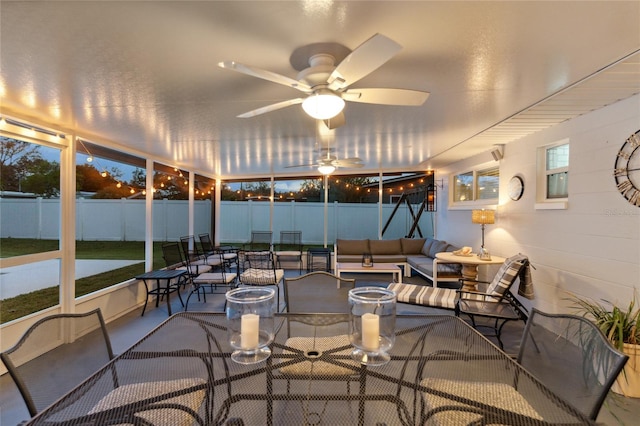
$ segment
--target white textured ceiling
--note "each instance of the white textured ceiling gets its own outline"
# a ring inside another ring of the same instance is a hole
[[[348,103],[345,110],[347,125],[336,129],[333,145],[339,157],[362,157],[366,171],[436,168],[481,152],[558,122],[640,92],[640,1],[533,2],[517,1],[484,2],[378,1],[269,1],[13,2],[0,2],[0,89],[2,112],[58,124],[94,142],[120,145],[125,149],[204,174],[221,178],[312,173],[313,168],[290,169],[285,166],[313,162],[318,155],[315,123],[296,105],[257,117],[241,119],[234,116],[258,107],[300,96],[296,90],[216,67],[219,61],[233,60],[295,78],[297,73],[288,60],[295,49],[312,43],[336,42],[353,49],[378,32],[403,45],[403,51],[352,87],[392,87],[430,91],[431,95],[422,107],[401,107]]]

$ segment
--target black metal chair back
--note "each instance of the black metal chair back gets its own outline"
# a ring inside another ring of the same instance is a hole
[[[330,273],[322,271],[317,271],[294,277],[284,279],[284,297],[288,312],[297,313],[349,313],[348,291],[355,287],[355,279],[340,278]],[[337,283],[341,284],[337,289]]]
[[[596,419],[609,390],[627,361],[628,356],[616,350],[595,324],[583,317],[565,314],[548,314],[533,308],[523,335],[517,360],[549,388],[592,419]]]
[[[215,249],[212,242],[209,234],[207,233],[202,233],[204,234],[199,234],[199,238],[201,247],[203,252],[208,255],[214,253]]]
[[[30,327],[13,347],[0,354],[1,358],[23,397],[32,417],[75,387],[114,358],[110,341],[100,308],[86,313],[51,315],[38,321]]]
[[[198,245],[193,235],[180,237],[180,243],[186,262],[192,262],[196,260],[201,260],[205,258]]]
[[[184,267],[186,267],[186,263],[182,254],[179,243],[167,243],[162,245],[163,258],[165,262],[165,266],[170,269],[174,269]]]
[[[251,239],[248,250],[251,251],[258,251],[262,250],[266,251],[271,250],[272,240],[272,231],[252,231]]]

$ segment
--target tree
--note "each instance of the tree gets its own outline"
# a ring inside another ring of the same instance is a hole
[[[116,183],[116,181],[109,172],[104,176],[92,165],[86,164],[76,166],[76,191],[97,192],[104,188]]]
[[[328,179],[329,191],[329,202],[356,203],[363,202],[364,197],[361,188],[365,185],[371,183],[370,178],[366,177],[350,177],[331,177]],[[324,200],[324,194],[323,179],[304,180],[301,186],[301,190],[309,200]]]
[[[29,169],[34,162],[42,159],[38,145],[28,142],[0,136],[0,190],[7,191],[21,191],[21,180],[28,175]]]
[[[31,192],[39,196],[46,198],[50,198],[59,196],[60,188],[60,168],[58,162],[52,162],[42,159],[37,159],[32,162],[29,168],[27,175],[23,180],[21,185],[24,192]]]
[[[311,180],[304,180],[301,185],[300,190],[304,195],[308,201],[322,201],[324,192],[322,184],[323,180],[321,179],[313,179]]]
[[[247,183],[244,187],[244,191],[247,195],[250,194],[250,196],[263,196],[268,197],[271,193],[271,185],[266,181],[259,181],[257,182],[253,182]]]
[[[334,179],[329,179],[329,201],[331,202],[336,201],[346,203],[358,203],[363,201],[363,195],[361,191],[362,187],[370,183],[370,178],[366,177],[338,177]]]

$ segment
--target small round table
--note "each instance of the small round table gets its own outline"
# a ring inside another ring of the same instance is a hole
[[[478,270],[478,265],[495,264],[502,264],[506,259],[498,256],[492,255],[490,260],[481,260],[474,252],[469,256],[456,255],[451,252],[440,252],[435,254],[437,259],[447,263],[458,263],[462,264],[462,268],[463,284],[462,289],[468,291],[477,291],[477,286],[475,282],[466,280],[477,280]]]

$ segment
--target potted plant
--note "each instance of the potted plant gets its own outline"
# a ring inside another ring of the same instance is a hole
[[[622,372],[611,389],[615,392],[628,397],[640,398],[640,309],[635,309],[635,299],[631,301],[625,309],[605,300],[602,304],[591,300],[574,297],[574,301],[578,310],[587,318],[593,321],[617,349],[630,357]]]

